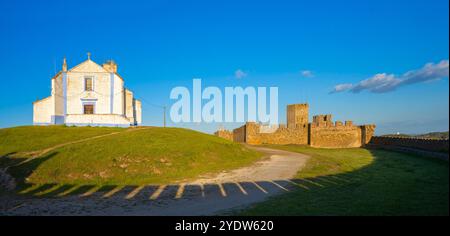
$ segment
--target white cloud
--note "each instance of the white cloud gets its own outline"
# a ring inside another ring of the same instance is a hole
[[[314,77],[314,75],[312,71],[308,70],[303,70],[302,72],[301,70],[301,75],[304,77],[311,78],[309,77]]]
[[[245,77],[249,74],[240,69],[239,69],[235,71],[235,77],[238,79],[240,79]]]
[[[335,93],[342,92],[348,90],[353,87],[353,85],[349,83],[350,84],[339,84],[334,87],[334,89],[329,93]]]
[[[393,91],[398,88],[402,86],[411,84],[420,83],[437,80],[449,77],[449,60],[443,60],[437,64],[429,63],[420,69],[416,70],[412,70],[407,72],[400,76],[396,76],[392,74],[381,73],[377,74],[370,78],[361,81],[354,85],[350,84],[342,84],[336,85],[330,93],[335,93],[347,91],[350,91],[354,93],[358,93],[362,91],[367,90],[374,93],[383,93]]]
[[[364,90],[368,90],[371,92],[377,93],[381,93],[391,91],[395,89],[401,82],[401,80],[395,77],[396,76],[392,74],[380,73],[382,74],[377,74],[374,76],[368,79],[361,81],[353,87],[351,88],[351,92],[358,93]]]
[[[427,64],[422,68],[418,70],[406,72],[403,76],[404,80],[401,82],[404,84],[410,84],[423,82],[437,80],[445,77],[449,78],[449,60],[442,60],[441,62],[437,64],[429,63]]]

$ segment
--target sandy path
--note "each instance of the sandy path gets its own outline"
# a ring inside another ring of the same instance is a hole
[[[0,206],[0,215],[204,215],[225,214],[231,210],[242,208],[254,203],[266,200],[269,197],[300,187],[290,180],[303,166],[308,158],[306,155],[267,148],[248,146],[251,148],[265,153],[266,157],[250,166],[208,177],[202,177],[192,182],[169,185],[129,186],[118,186],[106,192],[100,191],[88,191],[84,194],[51,198],[30,198],[19,196],[1,196],[0,201],[6,204]]]
[[[200,178],[192,183],[194,184],[217,183],[252,181],[266,181],[290,179],[300,170],[305,163],[308,157],[303,154],[279,150],[261,147],[247,145],[248,148],[264,153],[266,157],[262,160],[255,163],[251,166],[238,169],[228,172],[221,173],[215,176]]]

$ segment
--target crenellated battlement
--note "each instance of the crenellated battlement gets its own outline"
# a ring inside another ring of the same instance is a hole
[[[312,118],[314,118],[312,124],[311,122],[311,127],[316,128],[344,128],[342,129],[349,128],[355,128],[358,127],[353,124],[353,121],[347,121],[343,122],[341,121],[337,121],[333,122],[331,119],[331,115],[319,115]]]
[[[244,125],[228,133],[221,131],[215,135],[229,139],[229,136],[232,132],[232,139],[236,142],[243,142],[254,145],[267,144],[300,144],[309,145],[315,147],[335,148],[350,147],[359,147],[367,144],[372,137],[375,129],[375,125],[362,125],[360,126],[354,125],[353,121],[348,120],[344,122],[340,121],[332,122],[332,114],[313,115],[313,121],[309,124],[308,115],[309,104],[293,104],[287,106],[287,124],[281,124],[277,126],[269,125],[264,125],[254,122],[248,122]]]

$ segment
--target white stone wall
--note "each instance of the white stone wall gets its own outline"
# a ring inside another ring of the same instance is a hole
[[[124,114],[133,124],[134,122],[134,113],[133,98],[133,94],[130,90],[126,89],[125,90],[124,98],[125,100],[125,104],[124,108],[125,110]]]
[[[77,125],[75,126],[84,125],[88,125],[95,126],[99,125],[106,126],[116,126],[125,127],[130,125],[130,123],[128,119],[120,115],[112,114],[77,114],[73,114],[71,115],[67,115],[66,118],[66,124],[70,126],[71,125]]]
[[[52,95],[48,97],[43,99],[35,102],[33,104],[33,123],[39,125],[50,124],[52,115],[55,115],[53,114],[54,104]]]
[[[94,112],[97,114],[111,114],[110,103],[111,87],[110,86],[111,78],[110,80],[111,74],[95,63],[91,61],[87,61],[69,70],[67,73],[67,93],[66,114],[83,114],[83,104],[94,104]],[[93,91],[85,91],[85,77],[89,77],[93,78]]]
[[[52,95],[54,98],[54,114],[58,116],[63,116],[64,114],[64,103],[63,84],[63,75],[61,72],[60,74],[53,78],[52,81]]]
[[[67,76],[67,114],[83,114],[83,103],[94,103],[95,107],[94,109],[96,114],[110,114],[109,91],[109,73],[71,73],[69,72]],[[84,86],[84,79],[88,76],[93,78],[93,87],[94,91],[85,91]]]
[[[124,81],[120,77],[113,73],[114,77],[114,94],[113,92],[114,97],[113,108],[113,114],[118,114],[123,115],[124,113],[124,99],[123,95],[124,87]]]
[[[135,100],[136,117],[136,120],[138,125],[141,125],[142,123],[142,112],[141,101],[140,101],[136,99]]]

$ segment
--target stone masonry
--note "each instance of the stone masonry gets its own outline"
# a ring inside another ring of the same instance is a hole
[[[248,122],[244,125],[232,131],[220,130],[215,133],[217,136],[237,142],[247,143],[252,145],[271,144],[288,144],[309,145],[313,147],[326,148],[341,148],[360,147],[366,145],[371,139],[374,133],[375,125],[354,125],[352,121],[345,121],[344,123],[340,121],[333,122],[331,114],[313,116],[313,121],[309,124],[308,113],[309,108],[308,104],[293,104],[287,106],[287,125],[271,126],[266,126],[253,122]]]

